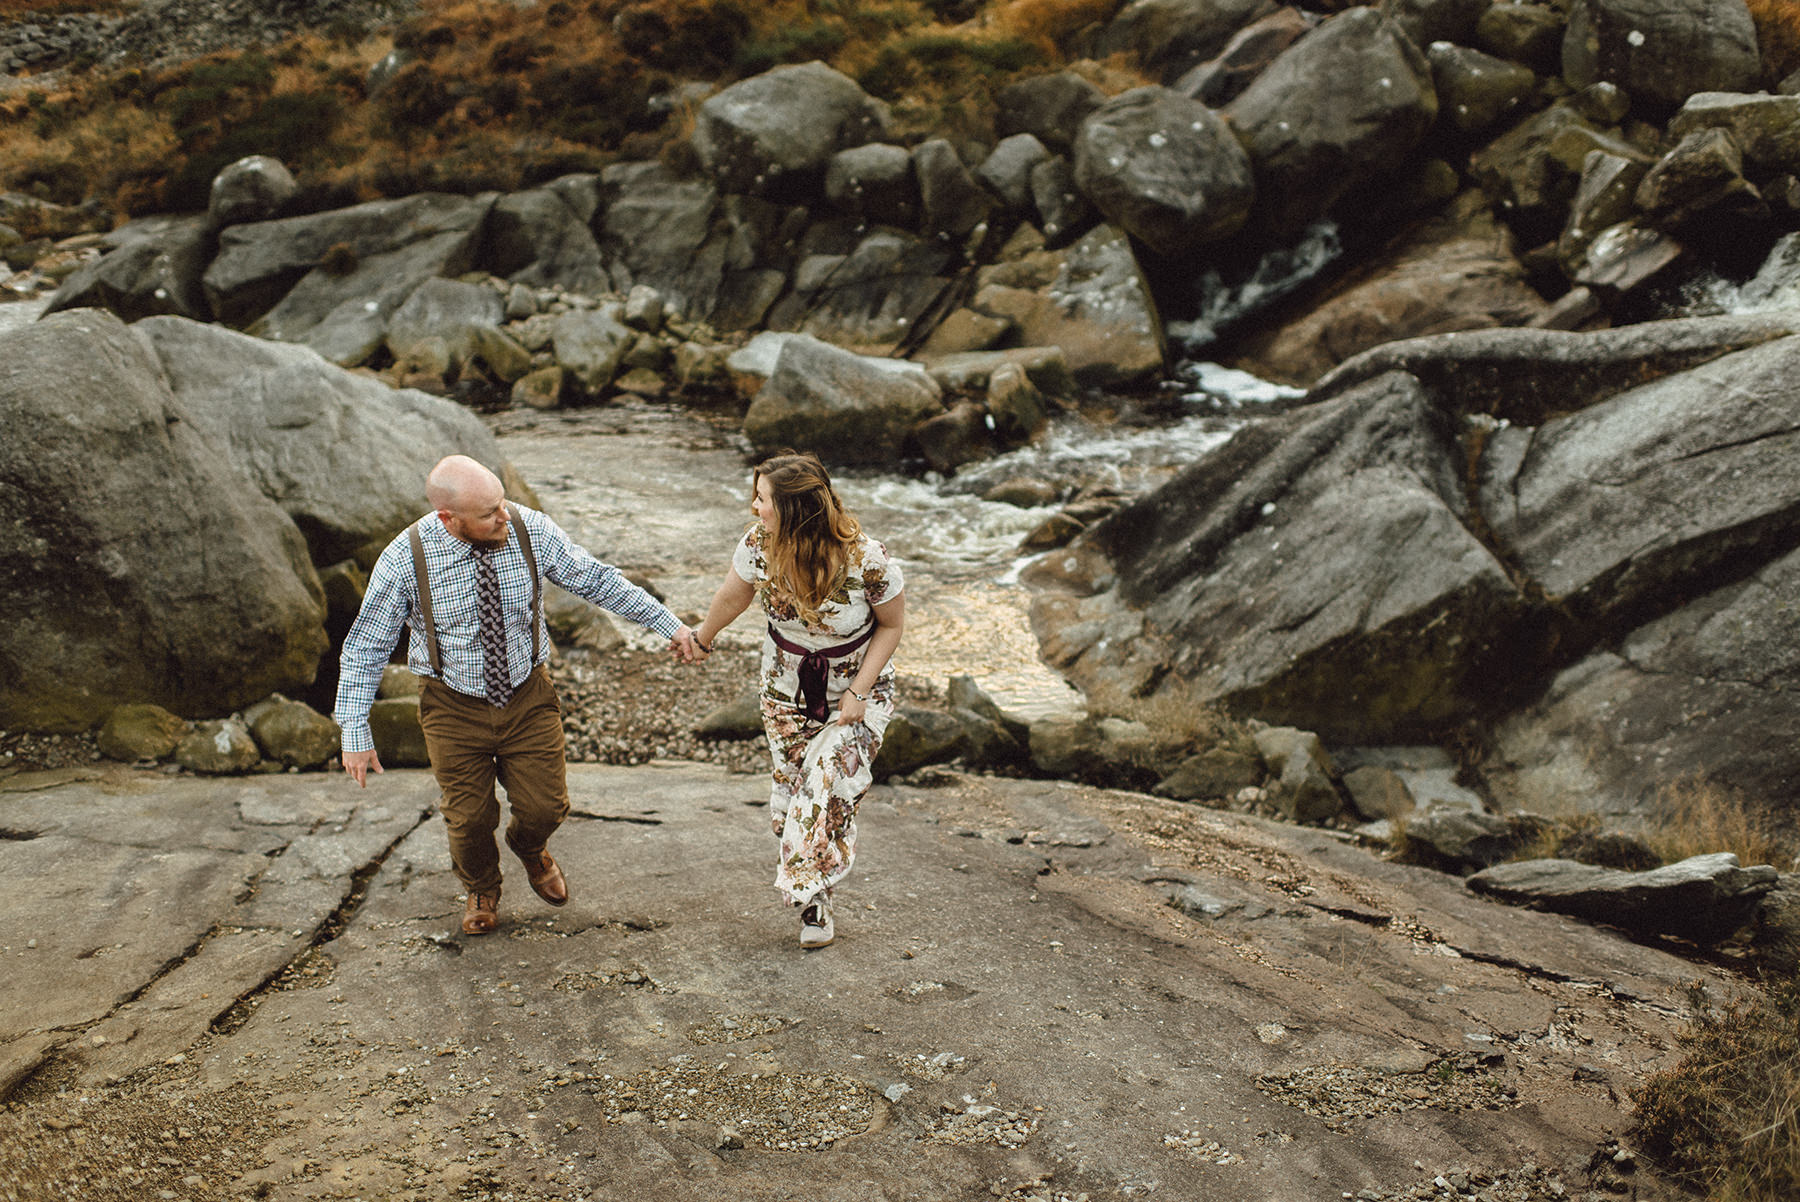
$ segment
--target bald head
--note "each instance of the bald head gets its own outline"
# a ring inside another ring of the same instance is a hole
[[[429,473],[426,484],[427,497],[449,533],[480,546],[501,546],[506,541],[509,516],[505,505],[503,484],[494,473],[469,456],[451,455],[441,460]]]

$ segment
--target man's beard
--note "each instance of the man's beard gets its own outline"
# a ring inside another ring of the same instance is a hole
[[[468,540],[472,545],[488,551],[494,551],[504,548],[508,540],[509,530],[503,532],[497,537],[489,539],[472,538]]]

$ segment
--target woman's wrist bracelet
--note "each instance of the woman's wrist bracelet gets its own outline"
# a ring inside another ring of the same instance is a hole
[[[846,691],[851,696],[866,704],[869,700],[869,696],[858,692],[853,688],[846,687]]]
[[[710,655],[713,650],[712,646],[702,641],[696,633],[693,636],[694,643],[702,650]]]

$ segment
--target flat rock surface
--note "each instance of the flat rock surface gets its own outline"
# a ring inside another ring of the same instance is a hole
[[[763,778],[684,761],[571,768],[574,815],[552,843],[574,895],[559,911],[534,898],[511,858],[499,932],[467,939],[429,774],[394,770],[359,792],[342,775],[290,774],[220,781],[124,769],[0,783],[0,1126],[0,1196],[40,1199],[973,1199],[1315,1199],[1399,1197],[1445,1173],[1561,1185],[1581,1198],[1593,1152],[1629,1126],[1629,1091],[1673,1057],[1691,980],[1731,988],[1720,973],[1603,929],[1476,898],[1456,878],[1384,862],[1325,833],[1066,783],[951,776],[875,788],[862,809],[860,861],[837,899],[837,944],[802,953],[795,914],[777,899]],[[1679,1196],[1638,1168],[1630,1184],[1643,1199]]]

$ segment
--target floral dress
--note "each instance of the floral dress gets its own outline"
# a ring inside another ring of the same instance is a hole
[[[890,661],[871,690],[862,722],[839,724],[836,703],[861,666],[868,643],[830,661],[826,677],[829,718],[823,722],[810,718],[803,707],[799,674],[801,656],[784,650],[765,634],[762,657],[761,710],[772,757],[771,820],[781,845],[775,885],[791,902],[800,906],[847,875],[855,858],[855,813],[872,780],[872,765],[894,708],[894,670]],[[759,522],[735,547],[732,569],[755,587],[770,624],[784,641],[814,651],[856,640],[873,622],[872,607],[897,597],[903,589],[902,573],[880,542],[863,535],[851,550],[844,583],[821,607],[816,623],[803,620],[791,604],[771,595],[765,554],[766,530]]]

